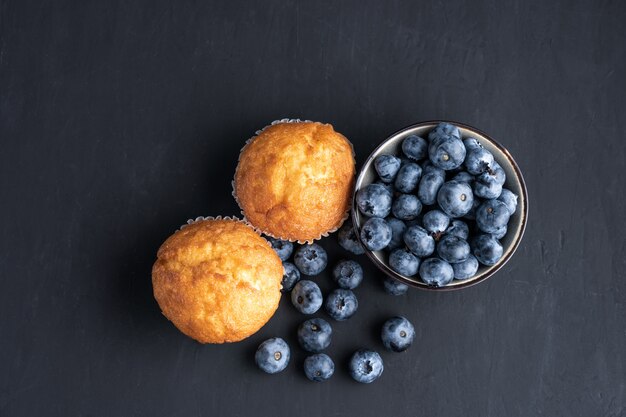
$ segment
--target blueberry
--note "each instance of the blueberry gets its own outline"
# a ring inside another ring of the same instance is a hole
[[[418,186],[417,195],[423,205],[431,205],[435,203],[438,191],[445,181],[445,175],[444,171],[433,166],[431,169],[424,169],[425,172],[422,177]]]
[[[293,251],[293,245],[291,242],[270,237],[267,238],[271,245],[274,250],[282,261],[286,261],[291,255]]]
[[[304,361],[304,372],[308,379],[315,382],[322,382],[328,380],[333,375],[335,367],[334,363],[328,355],[321,353],[308,356]]]
[[[266,340],[260,344],[255,354],[255,361],[258,367],[263,371],[270,374],[274,374],[280,372],[286,368],[290,359],[290,351],[289,347],[283,339],[277,337]]]
[[[378,184],[383,186],[392,196],[392,198],[395,191],[393,182],[391,183],[384,183],[383,181],[379,180],[378,180],[374,182],[374,184]]]
[[[487,185],[495,183],[495,184],[502,185],[506,182],[506,175],[504,171],[498,163],[494,161],[489,169],[477,176],[477,181]]]
[[[298,342],[305,351],[317,353],[322,351],[330,345],[332,338],[332,327],[327,321],[321,318],[312,318],[300,324],[297,332]]]
[[[445,236],[456,236],[462,239],[467,240],[469,235],[469,228],[467,224],[461,220],[455,219],[451,223],[445,232]]]
[[[474,200],[472,207],[469,212],[464,215],[463,218],[470,220],[475,220],[476,216],[476,211],[478,207],[482,202],[483,201],[478,198],[477,198],[475,193]]]
[[[419,259],[415,256],[408,250],[403,248],[399,248],[392,251],[389,256],[388,262],[390,267],[396,272],[403,275],[408,276],[412,276],[416,274],[418,270],[419,264]]]
[[[401,220],[412,220],[416,218],[420,213],[422,209],[422,205],[418,197],[412,194],[401,194],[396,197],[392,204],[392,212],[395,217]]]
[[[479,265],[478,261],[475,256],[470,254],[464,261],[457,263],[452,265],[454,275],[454,279],[460,280],[464,280],[473,277],[476,273],[478,269]]]
[[[359,240],[355,231],[351,220],[346,220],[338,232],[338,241],[341,247],[350,252],[354,254],[359,255],[365,253],[365,251]]]
[[[372,251],[382,250],[388,245],[391,240],[392,234],[392,230],[388,223],[383,218],[373,217],[366,221],[361,230],[361,242],[366,248]]]
[[[455,175],[452,179],[455,181],[458,181],[467,183],[470,185],[474,182],[475,178],[474,176],[466,171],[461,171]]]
[[[382,375],[384,368],[382,359],[377,352],[365,349],[360,349],[353,354],[349,363],[350,376],[356,381],[362,383],[371,383]]]
[[[395,182],[395,188],[399,191],[403,193],[409,193],[413,192],[416,188],[420,180],[422,173],[421,167],[417,164],[412,162],[407,163],[402,165],[396,177]]]
[[[470,174],[477,175],[481,174],[490,169],[494,162],[494,158],[491,152],[482,147],[474,147],[467,150],[465,161],[465,166],[467,170]]]
[[[392,317],[383,324],[381,332],[381,338],[384,346],[389,350],[395,352],[400,352],[404,351],[410,347],[413,341],[415,334],[414,326],[405,317]]]
[[[405,155],[410,159],[418,161],[423,159],[428,156],[428,144],[426,140],[416,135],[410,135],[403,140],[402,145],[402,150]]]
[[[466,149],[461,140],[454,137],[447,137],[435,142],[431,142],[431,146],[429,148],[429,157],[431,161],[435,166],[445,170],[450,170],[460,167],[464,160],[466,155]]]
[[[292,290],[294,286],[301,278],[300,273],[296,266],[292,263],[288,262],[283,262],[284,272],[282,280],[282,287],[281,292],[288,292]]]
[[[374,183],[361,188],[356,195],[356,199],[357,205],[360,211],[367,216],[378,217],[385,217],[390,213],[392,200],[392,193],[383,185]]]
[[[476,211],[476,224],[480,230],[486,233],[495,233],[508,223],[510,217],[510,213],[505,203],[499,200],[487,200],[480,205]]]
[[[499,242],[493,236],[485,234],[477,236],[471,243],[471,247],[474,255],[478,260],[481,263],[487,266],[495,265],[500,259],[503,253],[503,248]]]
[[[405,284],[395,279],[389,277],[385,277],[383,281],[383,285],[386,293],[394,296],[403,295],[408,291],[409,287]]]
[[[470,247],[467,241],[456,236],[446,235],[437,243],[437,253],[442,259],[451,264],[462,262],[470,255]]]
[[[415,226],[408,227],[404,235],[404,242],[410,251],[417,256],[421,258],[431,255],[435,249],[435,241],[428,231],[420,226],[414,225]]]
[[[473,189],[474,195],[482,198],[489,199],[497,199],[500,195],[502,191],[502,186],[494,182],[489,184],[484,183],[476,180],[473,184]]]
[[[400,159],[392,155],[380,155],[375,158],[374,162],[374,166],[377,173],[382,182],[388,183],[392,182],[396,176],[400,168],[401,163]]]
[[[503,238],[506,234],[508,230],[507,225],[503,226],[491,234],[493,237],[499,240]]]
[[[429,134],[428,137],[431,141],[438,137],[446,137],[451,136],[461,140],[460,130],[454,125],[448,123],[442,122],[437,125]]]
[[[438,193],[437,197],[437,201],[442,210],[450,217],[460,217],[466,214],[470,211],[473,204],[473,193],[471,188],[466,182],[450,181],[443,184]]]
[[[422,262],[419,269],[419,273],[422,280],[424,282],[430,286],[439,287],[443,287],[452,281],[454,273],[451,265],[443,260],[436,258],[428,258]]]
[[[302,280],[296,283],[296,284],[291,292],[291,301],[295,308],[300,312],[304,314],[313,314],[318,311],[322,304],[323,300],[322,294],[320,288],[315,282],[308,280]]]
[[[439,210],[432,210],[424,214],[422,221],[424,229],[430,233],[435,236],[436,240],[448,227],[450,222],[450,218],[443,212]]]
[[[467,137],[469,138],[463,139],[463,142],[467,150],[470,151],[468,150],[479,148],[477,149],[483,148],[483,147],[478,140],[472,137]]]
[[[301,246],[296,250],[294,257],[294,262],[302,274],[310,276],[316,275],[322,272],[327,267],[328,257],[326,251],[319,245],[315,243]]]
[[[496,198],[503,202],[507,207],[511,215],[515,213],[517,205],[517,199],[518,199],[517,195],[508,189],[503,188],[500,196]]]
[[[388,217],[386,220],[391,228],[392,232],[392,237],[387,247],[388,250],[392,250],[400,247],[404,245],[403,237],[407,227],[407,225],[402,221],[393,217]]]
[[[339,287],[346,289],[353,289],[359,286],[363,279],[363,269],[358,263],[352,260],[341,260],[335,267],[333,270],[333,276]]]
[[[358,307],[358,301],[354,293],[350,290],[340,288],[332,291],[327,297],[325,305],[325,308],[328,314],[334,319],[338,321],[346,320],[353,316],[356,312]]]

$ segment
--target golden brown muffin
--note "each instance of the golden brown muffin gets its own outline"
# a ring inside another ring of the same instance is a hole
[[[332,125],[315,122],[281,122],[268,127],[259,133],[242,149],[233,184],[235,196],[247,221],[266,235],[290,241],[310,242],[338,229],[347,216],[352,196],[355,176],[355,163],[352,146],[344,136],[334,130]]]
[[[180,331],[202,343],[219,343],[240,341],[258,331],[273,315],[279,304],[283,267],[281,261],[268,242],[247,225],[236,219],[203,219],[185,227],[168,238],[158,250],[157,259],[152,270],[152,278],[154,295],[163,313]]]

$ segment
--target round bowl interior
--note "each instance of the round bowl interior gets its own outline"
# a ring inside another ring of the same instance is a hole
[[[484,133],[472,127],[454,121],[429,121],[416,124],[403,129],[393,134],[380,144],[366,160],[357,178],[355,191],[377,180],[377,174],[374,168],[374,159],[379,155],[384,154],[401,155],[401,141],[408,136],[414,134],[426,138],[429,131],[441,122],[445,122],[455,125],[460,129],[462,138],[475,137],[486,149],[490,151],[506,173],[506,180],[504,187],[509,189],[518,196],[518,206],[516,211],[509,220],[507,234],[500,240],[504,249],[503,256],[497,264],[489,267],[481,265],[475,276],[466,280],[454,280],[445,287],[432,287],[422,282],[417,275],[412,277],[399,274],[391,269],[387,263],[387,251],[370,251],[366,249],[366,253],[376,266],[389,276],[412,286],[433,291],[441,291],[465,288],[489,278],[507,262],[516,250],[522,238],[526,226],[528,207],[527,191],[521,171],[511,155],[504,147]],[[356,198],[353,196],[352,218],[356,233],[360,235],[361,227],[367,218],[360,213],[356,206]]]

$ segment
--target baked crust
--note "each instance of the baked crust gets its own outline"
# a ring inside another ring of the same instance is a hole
[[[338,229],[347,217],[351,201],[355,177],[355,162],[352,146],[344,136],[334,130],[332,125],[315,122],[287,122],[272,125],[263,130],[242,149],[234,180],[234,194],[246,220],[258,230],[270,236],[291,241],[310,242]]]
[[[152,270],[152,278],[154,295],[163,313],[180,331],[202,343],[219,343],[240,341],[258,331],[272,316],[278,307],[283,271],[282,263],[267,241],[256,233],[251,227],[236,219],[207,219],[190,224],[168,238],[158,250],[157,259]]]

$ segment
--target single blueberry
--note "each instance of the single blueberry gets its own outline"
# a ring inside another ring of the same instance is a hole
[[[435,203],[439,189],[445,183],[445,174],[443,170],[435,167],[427,171],[422,177],[418,186],[417,195],[423,205],[431,205]]]
[[[428,144],[426,140],[416,135],[410,135],[403,140],[402,145],[402,150],[405,155],[410,159],[418,161],[422,160],[428,156]]]
[[[322,351],[330,345],[332,338],[332,327],[327,321],[321,318],[312,318],[300,324],[297,332],[298,342],[305,351],[317,353]]]
[[[431,255],[435,249],[435,241],[428,231],[418,225],[414,225],[407,228],[404,235],[404,242],[411,252],[418,257],[422,258]]]
[[[422,173],[421,167],[417,164],[412,162],[407,163],[402,165],[396,177],[395,182],[395,188],[399,191],[403,193],[409,193],[413,192],[416,188],[420,180]]]
[[[392,212],[395,217],[401,220],[412,220],[416,218],[420,213],[422,209],[422,205],[418,197],[412,194],[401,194],[395,198],[392,204]]]
[[[467,224],[461,220],[455,219],[451,223],[445,232],[445,236],[456,236],[462,239],[467,240],[469,235],[469,228]]]
[[[424,214],[422,221],[424,229],[430,233],[434,236],[437,241],[442,234],[443,234],[448,227],[450,223],[450,217],[443,212],[439,210],[432,210]]]
[[[387,247],[388,250],[392,250],[400,247],[404,245],[403,237],[406,230],[407,226],[402,220],[397,219],[393,217],[388,217],[386,220],[391,228],[392,232],[392,237]]]
[[[396,272],[403,275],[408,276],[412,276],[416,274],[418,270],[419,264],[419,259],[408,250],[403,248],[399,248],[392,251],[389,256],[388,262],[390,267]]]
[[[499,242],[493,236],[486,234],[482,234],[473,239],[471,243],[472,252],[479,262],[487,266],[495,265],[500,259],[503,253],[503,248]]]
[[[452,281],[454,273],[451,265],[447,262],[437,258],[428,258],[422,262],[419,268],[419,274],[423,282],[424,282],[430,286],[437,287],[443,287]]]
[[[437,142],[432,142],[429,148],[429,157],[431,161],[435,166],[445,170],[452,170],[462,165],[466,155],[466,149],[461,140],[453,137],[448,137]]]
[[[322,272],[327,267],[328,257],[326,251],[319,245],[315,243],[311,244],[303,245],[296,250],[294,257],[294,263],[298,268],[302,274],[310,276],[316,275]]]
[[[395,279],[389,277],[385,277],[383,281],[384,291],[390,295],[397,296],[405,294],[409,290],[409,286]]]
[[[503,202],[507,207],[511,215],[515,213],[517,205],[518,196],[514,193],[508,189],[503,188],[500,196],[496,198]]]
[[[497,199],[500,195],[502,191],[502,186],[494,182],[489,184],[484,183],[476,180],[473,184],[473,191],[475,196],[486,199]]]
[[[475,181],[475,177],[471,174],[466,171],[461,171],[455,175],[451,180],[458,181],[467,183],[471,186],[474,181]]]
[[[437,253],[443,260],[451,264],[462,262],[470,255],[470,247],[467,241],[456,236],[446,235],[437,243]]]
[[[283,262],[284,272],[282,280],[282,287],[281,291],[286,293],[291,291],[296,283],[300,280],[301,276],[299,271],[296,266],[292,263],[288,262]]]
[[[351,377],[356,381],[360,383],[371,383],[380,377],[383,372],[384,368],[383,362],[381,357],[377,352],[365,349],[360,349],[353,354],[349,363],[349,369]]]
[[[486,171],[481,174],[477,176],[477,181],[482,183],[486,185],[492,184],[496,184],[501,186],[505,183],[506,179],[506,175],[504,171],[498,163],[495,160],[491,165]]]
[[[470,174],[477,175],[481,174],[485,172],[490,169],[494,162],[494,158],[491,152],[486,149],[482,147],[474,147],[467,150],[466,158],[464,163],[467,170]]]
[[[271,245],[274,250],[282,261],[286,261],[291,255],[293,251],[293,245],[291,242],[274,238],[272,236],[267,238]]]
[[[459,128],[449,123],[441,122],[434,129],[430,131],[428,137],[431,141],[438,137],[446,137],[451,136],[461,140],[461,134]]]
[[[315,382],[322,382],[328,380],[333,375],[335,367],[334,363],[328,355],[321,353],[308,356],[304,361],[304,372],[308,379]]]
[[[358,308],[358,301],[354,293],[350,290],[340,288],[332,291],[326,298],[325,308],[328,314],[334,319],[338,321],[347,320],[355,314]]]
[[[372,183],[362,188],[357,192],[356,197],[357,206],[362,213],[367,216],[378,217],[385,217],[391,212],[392,194],[384,185]]]
[[[443,184],[439,190],[437,197],[437,201],[442,210],[450,217],[460,217],[466,214],[470,211],[474,200],[472,189],[466,182],[461,182],[452,180]]]
[[[410,347],[413,341],[415,334],[414,326],[406,318],[397,316],[399,317],[393,317],[389,319],[383,324],[381,332],[381,338],[384,346],[387,349],[394,352],[400,352],[404,351]]]
[[[457,263],[451,265],[453,269],[454,275],[454,279],[461,280],[469,279],[475,275],[478,269],[479,265],[478,261],[475,256],[470,254],[464,261]]]
[[[467,150],[474,149],[479,148],[477,149],[483,148],[483,147],[478,140],[472,137],[467,137],[469,138],[463,139],[463,142]]]
[[[476,211],[476,224],[480,230],[486,233],[495,233],[508,223],[510,217],[510,213],[505,203],[499,200],[487,200],[480,205]]]
[[[364,254],[365,251],[359,240],[355,231],[351,220],[346,220],[339,230],[338,233],[338,242],[342,248],[354,254],[359,255]]]
[[[503,238],[506,234],[508,230],[507,225],[503,226],[491,234],[493,237],[499,240]]]
[[[319,287],[315,282],[308,280],[302,280],[296,283],[296,284],[291,292],[291,301],[295,308],[300,312],[304,314],[313,314],[319,310],[323,302],[323,299],[321,291]]]
[[[258,367],[263,371],[269,374],[274,374],[280,372],[286,368],[290,359],[290,349],[286,342],[281,338],[276,337],[266,340],[260,344],[255,354],[255,361]]]
[[[383,218],[373,217],[366,221],[361,230],[361,235],[360,235],[362,244],[368,249],[372,251],[382,250],[388,245],[391,240],[392,234],[392,230],[388,223]]]
[[[341,260],[335,267],[333,270],[333,276],[339,287],[346,289],[353,289],[359,286],[363,279],[363,269],[356,261],[350,260]]]
[[[382,182],[388,183],[392,182],[396,176],[400,168],[401,164],[400,158],[396,157],[392,155],[378,155],[374,161],[374,166],[377,173]]]

